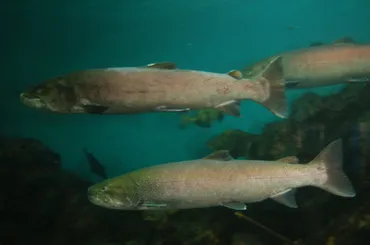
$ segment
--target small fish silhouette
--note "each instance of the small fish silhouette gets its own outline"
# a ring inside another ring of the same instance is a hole
[[[85,148],[83,150],[90,166],[90,170],[95,174],[104,179],[106,179],[108,178],[106,173],[105,168],[94,156],[91,152],[90,154]]]

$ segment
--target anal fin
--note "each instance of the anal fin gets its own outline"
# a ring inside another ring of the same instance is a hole
[[[217,109],[225,113],[233,116],[240,117],[240,102],[238,101],[232,100],[234,101],[228,101],[220,104],[215,107]]]
[[[222,203],[223,206],[231,209],[238,210],[246,210],[247,208],[247,207],[244,203],[238,202],[230,202],[226,203]]]
[[[296,189],[288,189],[284,191],[276,194],[270,197],[273,200],[289,207],[293,208],[297,208],[298,206],[296,202],[295,197]]]
[[[357,78],[352,78],[348,79],[348,82],[354,83],[357,82],[368,82],[370,81],[370,77],[359,77]]]

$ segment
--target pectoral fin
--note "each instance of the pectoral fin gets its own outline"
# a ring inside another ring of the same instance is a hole
[[[155,63],[149,64],[145,67],[151,68],[164,69],[176,69],[176,64],[171,62],[162,62],[160,63]]]
[[[189,108],[179,108],[171,107],[163,105],[161,106],[159,106],[155,108],[156,111],[165,112],[183,112],[188,111],[191,109]]]
[[[298,207],[295,199],[295,194],[296,190],[294,189],[288,189],[284,191],[276,194],[270,197],[272,199],[275,201],[285,205],[292,208],[296,208]]]
[[[240,102],[238,101],[232,100],[234,101],[228,101],[218,105],[215,108],[220,110],[221,111],[225,113],[233,116],[240,117]]]
[[[231,202],[227,203],[222,203],[223,206],[231,209],[238,210],[246,210],[247,208],[247,207],[244,203],[236,202]]]

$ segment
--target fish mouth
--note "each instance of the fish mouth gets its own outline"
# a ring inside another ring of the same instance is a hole
[[[20,94],[20,98],[24,100],[32,100],[36,99],[40,100],[39,96],[35,95],[25,92],[24,92]]]
[[[98,198],[94,195],[88,191],[88,192],[87,196],[89,201],[93,204],[100,206],[104,206],[104,203]]]
[[[95,192],[90,188],[88,188],[87,193],[88,200],[92,203],[99,206],[107,206],[103,200],[97,196]]]
[[[39,96],[30,94],[31,93],[22,93],[21,92],[20,97],[21,102],[28,106],[37,108],[41,108],[44,107],[44,104]]]
[[[104,208],[115,209],[119,210],[124,209],[119,206],[112,204],[109,203],[105,201],[105,200],[98,197],[94,195],[88,193],[88,200],[93,204]]]

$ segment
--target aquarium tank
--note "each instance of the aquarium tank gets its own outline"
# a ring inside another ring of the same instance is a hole
[[[193,0],[120,0],[83,0],[45,1],[5,0],[0,5],[2,77],[1,88],[0,180],[2,188],[0,196],[0,245],[291,245],[368,245],[370,237],[370,24],[369,2],[362,0],[353,1]]]

